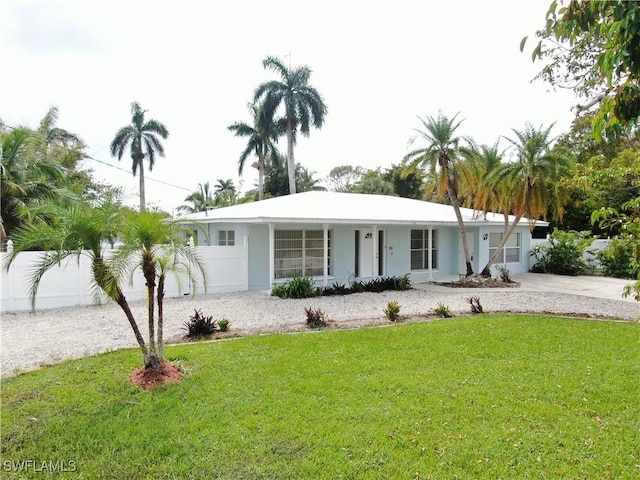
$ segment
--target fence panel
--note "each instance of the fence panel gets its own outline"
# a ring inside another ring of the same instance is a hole
[[[79,259],[71,258],[52,268],[43,276],[37,292],[35,305],[36,309],[44,309],[91,304],[95,303],[95,293],[92,287],[90,258],[82,255]],[[223,293],[248,290],[248,248],[245,241],[245,245],[235,246],[208,246],[196,247],[198,254],[203,260],[207,274],[207,293]],[[29,310],[31,306],[29,298],[29,279],[42,252],[24,252],[17,255],[8,271],[3,268],[0,277],[0,312]],[[166,281],[166,297],[175,297],[194,292],[200,294],[205,293],[201,278],[197,287],[191,284],[184,278],[180,279],[171,274]],[[134,275],[133,284],[123,283],[122,288],[129,301],[143,300],[147,294],[142,273]],[[0,258],[3,266],[8,253],[0,253]]]

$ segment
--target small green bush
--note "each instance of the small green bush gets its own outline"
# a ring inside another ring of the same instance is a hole
[[[629,238],[619,238],[617,237],[612,239],[607,248],[596,253],[596,257],[602,269],[602,273],[606,276],[610,277],[630,279],[636,277],[636,270],[632,264],[634,256],[634,247]]]
[[[278,297],[283,298],[300,299],[313,297],[317,295],[318,291],[315,286],[313,279],[307,276],[296,276],[282,284],[274,285],[272,288],[271,294]]]
[[[532,249],[531,254],[536,260],[533,271],[541,273],[551,273],[563,275],[580,275],[586,271],[587,266],[583,258],[583,254],[592,243],[593,239],[588,231],[579,232],[573,231],[561,231],[556,228],[550,237],[548,245],[542,244],[537,245]]]
[[[213,320],[213,316],[207,316],[203,314],[201,310],[195,309],[194,314],[188,321],[184,322],[184,329],[187,330],[187,337],[192,338],[206,337],[216,332],[219,328],[216,320]]]
[[[231,323],[230,320],[226,319],[227,318],[223,318],[219,320],[218,321],[218,325],[220,332],[224,332],[229,331]]]
[[[513,281],[511,278],[509,269],[504,265],[497,265],[496,268],[499,274],[499,276],[502,282],[507,283],[513,283]]]
[[[316,329],[323,328],[328,325],[328,321],[324,312],[320,309],[305,308],[306,322],[309,328]]]
[[[396,322],[399,318],[399,314],[401,306],[396,300],[388,302],[387,306],[383,310],[383,312],[391,322]]]
[[[453,315],[451,315],[449,307],[445,304],[439,302],[436,308],[434,308],[434,313],[439,316],[443,318],[449,318]]]

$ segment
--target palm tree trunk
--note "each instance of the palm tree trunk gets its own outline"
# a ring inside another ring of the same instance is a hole
[[[468,277],[474,274],[469,252],[465,225],[461,214],[460,205],[457,197],[457,193],[455,187],[449,179],[447,185],[447,193],[449,197],[456,216],[459,228],[462,245],[465,258],[466,268],[466,276]]]
[[[286,128],[288,147],[287,164],[289,183],[289,194],[296,194],[295,173],[295,164],[293,144],[293,134],[291,121],[289,118],[287,121],[287,130]]]
[[[158,318],[157,341],[157,347],[159,359],[161,360],[164,358],[163,343],[163,306],[164,292],[165,276],[161,274],[158,281],[157,294]]]
[[[115,300],[125,314],[134,332],[134,334],[146,360],[148,354],[148,350],[143,337],[139,329],[126,299],[126,298],[118,286]]]
[[[139,188],[140,212],[144,212],[146,209],[146,204],[144,174],[144,162],[145,161],[141,160],[138,165],[139,171]]]
[[[496,250],[489,260],[486,265],[483,269],[480,275],[487,278],[491,276],[491,271],[490,273],[491,266],[495,263],[497,258],[506,244],[508,240],[515,230],[516,227],[521,219],[523,215],[521,214],[515,217],[513,224],[512,224],[507,228],[505,228],[505,232],[501,241]]]
[[[147,301],[148,305],[149,348],[149,350],[146,358],[145,359],[145,367],[160,370],[160,362],[157,353],[155,334],[155,264],[147,260],[143,260],[143,271],[147,286],[148,292],[148,297]]]
[[[258,172],[259,176],[258,180],[259,196],[259,201],[263,200],[264,198],[264,162],[264,158],[259,158],[258,161]]]

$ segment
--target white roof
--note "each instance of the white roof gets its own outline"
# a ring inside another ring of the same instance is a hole
[[[241,204],[187,215],[179,219],[207,223],[312,223],[376,225],[409,225],[424,224],[439,225],[458,224],[453,208],[449,205],[404,198],[395,196],[317,191],[312,191]],[[504,218],[502,214],[488,213],[485,220],[483,213],[462,207],[461,212],[466,224],[497,224],[504,225]],[[526,224],[527,220],[523,218],[521,223]]]

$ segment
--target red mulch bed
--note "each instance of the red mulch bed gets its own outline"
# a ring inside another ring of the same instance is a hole
[[[178,383],[182,381],[183,377],[183,372],[179,367],[162,360],[161,363],[161,370],[159,371],[144,367],[139,368],[130,374],[131,381],[137,386],[146,390],[151,390],[159,386],[169,383]]]

